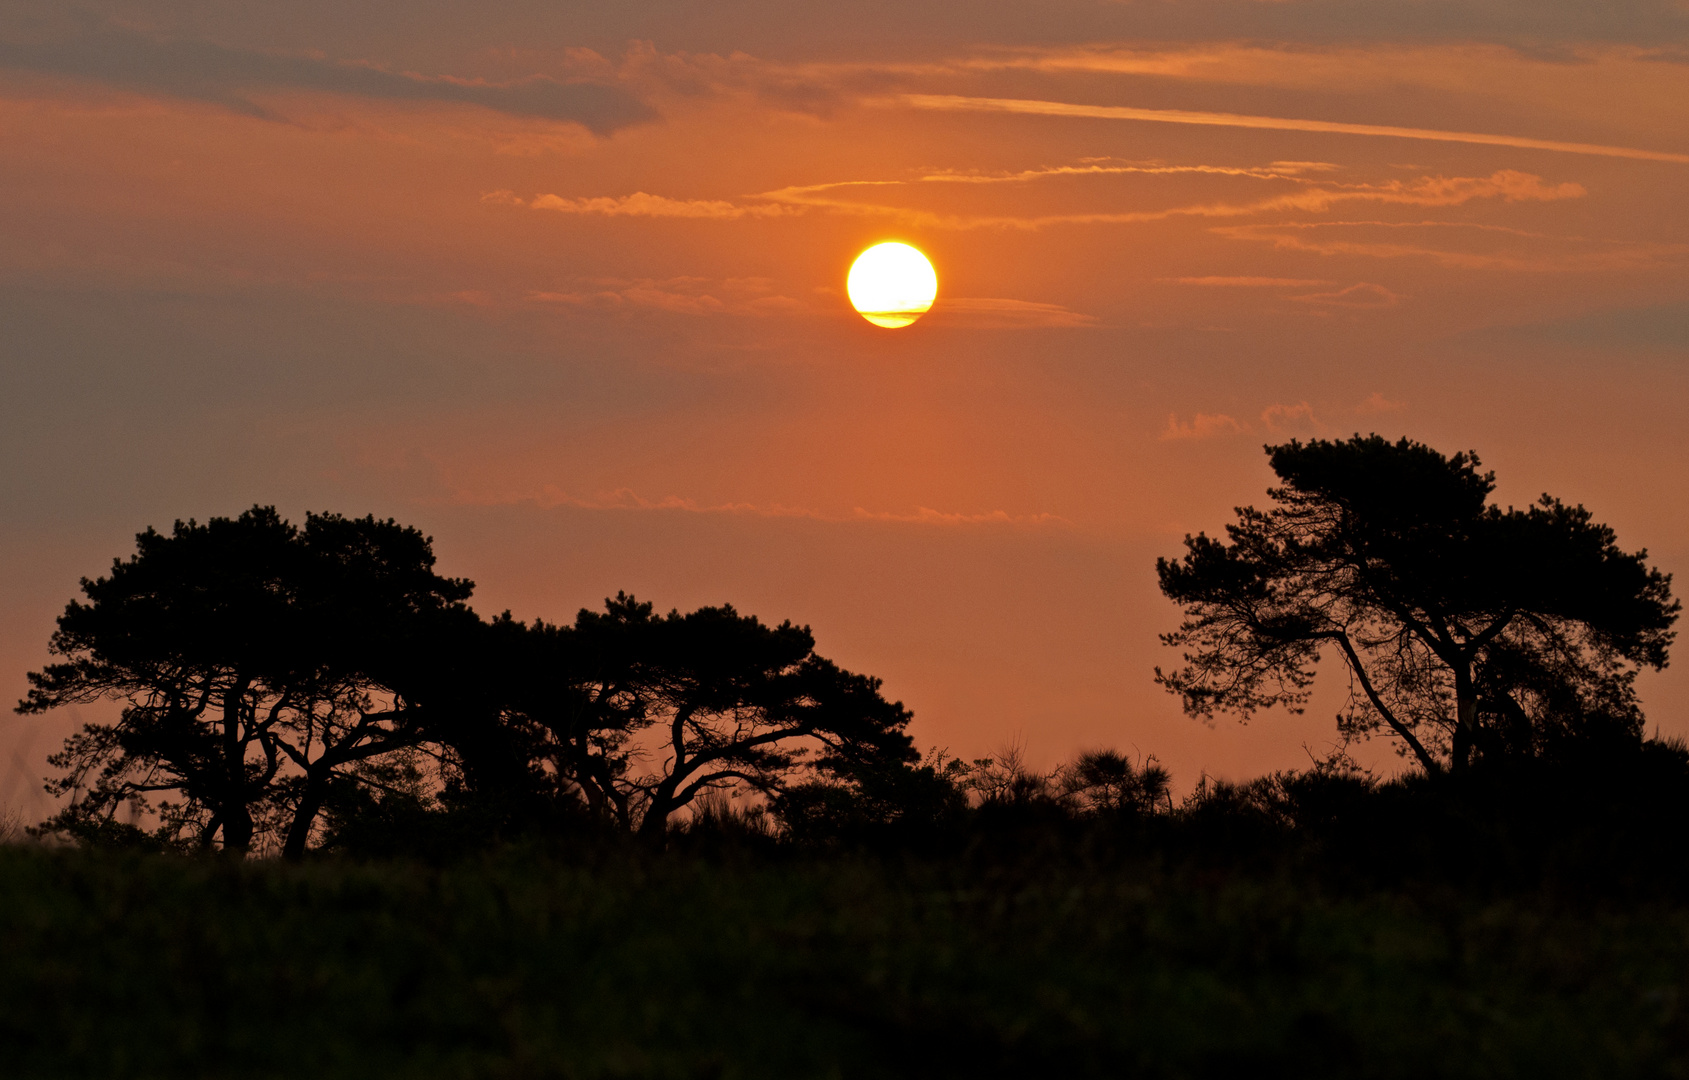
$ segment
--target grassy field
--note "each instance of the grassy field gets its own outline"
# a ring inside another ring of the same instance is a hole
[[[1290,870],[1159,869],[1155,859],[953,855],[926,859],[748,853],[561,852],[514,848],[450,866],[322,860],[296,865],[15,846],[0,849],[0,1035],[7,1076],[592,1077],[1429,1077],[1673,1076],[1689,1074],[1689,907],[1669,901],[1571,902],[1518,892],[1481,899],[1437,887],[1335,890]]]

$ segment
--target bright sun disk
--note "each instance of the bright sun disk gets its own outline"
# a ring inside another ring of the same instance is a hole
[[[851,267],[847,282],[847,291],[853,307],[867,320],[877,326],[895,328],[908,326],[930,309],[936,296],[937,280],[933,266],[923,253],[908,244],[888,241],[874,245],[859,255]]]

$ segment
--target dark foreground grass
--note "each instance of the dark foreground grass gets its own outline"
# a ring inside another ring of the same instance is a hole
[[[449,867],[322,861],[301,866],[20,847],[0,849],[0,1072],[7,1076],[220,1077],[1221,1077],[1507,1077],[1684,1075],[1689,1056],[1689,909],[1668,900],[1567,904],[1519,894],[1479,901],[1435,889],[1333,891],[1278,870],[1226,876],[1130,863],[1034,859],[1007,866],[960,858],[931,860],[610,854],[568,857],[516,849]]]

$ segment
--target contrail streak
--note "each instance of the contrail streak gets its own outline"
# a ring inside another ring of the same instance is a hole
[[[1689,155],[1633,148],[1469,132],[1258,116],[1226,113],[1113,106],[1098,106],[1036,100],[914,94],[901,96],[901,102],[917,108],[952,111],[996,112],[1245,128],[1346,134],[1500,146],[1579,154],[1689,164]]]

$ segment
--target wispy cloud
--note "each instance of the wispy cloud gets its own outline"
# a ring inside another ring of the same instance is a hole
[[[1545,78],[1565,83],[1567,62],[1574,59],[1582,66],[1634,70],[1651,62],[1683,63],[1682,46],[1662,45],[1674,35],[1655,26],[1636,41],[1646,47],[1614,47],[1612,32],[1619,19],[1613,6],[1589,15],[1600,23],[1601,33],[1580,32],[1553,49],[1543,49],[1539,24],[1532,29],[1532,44],[1522,48],[1501,44],[1489,33],[1463,37],[1458,33],[1437,43],[1415,35],[1391,34],[1346,46],[1295,40],[1294,36],[1268,35],[1280,43],[1271,46],[1241,43],[1250,34],[1233,32],[1235,40],[1146,47],[1100,44],[988,48],[952,62],[954,72],[1030,71],[1155,77],[1186,82],[1215,82],[1233,86],[1387,88],[1415,85],[1471,91],[1475,75],[1503,84],[1532,84]],[[1451,9],[1442,9],[1432,16],[1446,33]],[[1540,4],[1530,9],[1533,22],[1544,13]],[[1249,7],[1291,6],[1256,2]]]
[[[1001,329],[1047,327],[1079,327],[1095,325],[1097,321],[1094,317],[1057,304],[1002,298],[940,298],[933,311],[946,325],[956,325],[972,329]]]
[[[999,510],[975,514],[945,512],[919,506],[913,513],[875,512],[858,507],[853,509],[852,520],[931,525],[964,526],[1072,526],[1072,522],[1065,517],[1049,513],[1015,515]]]
[[[1230,239],[1269,243],[1278,249],[1329,255],[1353,255],[1377,258],[1424,258],[1448,267],[1546,273],[1647,269],[1681,262],[1689,252],[1689,245],[1595,240],[1575,236],[1561,237],[1498,226],[1464,222],[1394,222],[1366,221],[1285,222],[1214,226],[1211,232]],[[1466,240],[1473,246],[1455,247],[1457,240]],[[1449,242],[1434,242],[1437,237],[1446,237]]]
[[[775,203],[757,203],[741,204],[720,200],[699,200],[677,199],[640,192],[628,195],[611,197],[564,198],[553,194],[541,194],[525,204],[531,208],[565,213],[610,216],[721,219],[776,216],[793,212],[791,208]],[[519,206],[522,202],[507,192],[498,192],[493,196],[511,196],[505,199],[483,197],[489,201],[512,201]]]
[[[765,279],[731,279],[723,281],[696,277],[681,277],[665,279],[602,280],[574,289],[530,292],[527,299],[535,303],[610,310],[642,308],[696,316],[725,315],[771,316],[801,314],[815,310],[810,303],[774,293],[774,283]],[[930,315],[949,327],[967,329],[1059,328],[1093,326],[1097,319],[1059,304],[1004,298],[941,297]],[[452,298],[465,303],[494,302],[477,294]]]
[[[793,314],[808,310],[808,305],[798,300],[774,293],[770,282],[765,279],[730,279],[723,281],[694,277],[679,277],[666,279],[614,280],[599,281],[575,290],[535,291],[528,298],[537,303],[608,309],[652,309],[693,316],[727,315],[760,316]]]
[[[1198,412],[1189,420],[1183,420],[1176,413],[1170,414],[1159,435],[1160,441],[1193,441],[1247,433],[1255,429],[1254,423],[1240,421],[1228,414]],[[1328,428],[1318,417],[1313,406],[1307,400],[1293,403],[1271,403],[1259,413],[1259,425],[1273,435],[1320,433]],[[1407,403],[1389,399],[1379,392],[1374,392],[1351,409],[1339,408],[1340,412],[1352,412],[1359,415],[1372,415],[1402,411]]]
[[[1457,206],[1478,199],[1498,198],[1510,202],[1534,201],[1546,202],[1583,197],[1587,192],[1579,183],[1546,183],[1539,175],[1504,169],[1483,177],[1423,176],[1413,181],[1395,179],[1379,183],[1319,183],[1271,170],[1225,169],[1206,166],[1146,167],[1107,167],[1120,172],[1178,171],[1293,180],[1298,189],[1256,200],[1195,204],[1155,210],[1113,211],[1034,216],[942,215],[917,209],[839,198],[832,192],[863,187],[883,188],[907,186],[901,181],[846,181],[790,187],[767,192],[753,198],[842,213],[892,215],[927,227],[961,229],[992,227],[1032,229],[1061,224],[1124,224],[1160,221],[1183,216],[1234,217],[1285,211],[1319,212],[1345,202],[1370,202],[1427,207]],[[1023,180],[1075,174],[1056,168],[1042,168],[985,179]],[[967,174],[928,174],[923,181],[933,176],[966,178]]]
[[[1403,297],[1384,286],[1365,282],[1357,282],[1344,287],[1289,296],[1289,300],[1324,309],[1372,309],[1392,307],[1399,303]],[[1340,283],[1326,279],[1312,279],[1242,276],[1206,276],[1165,279],[1173,283],[1203,287],[1277,289],[1315,288],[1335,286]]]
[[[1333,291],[1313,293],[1290,297],[1295,301],[1328,308],[1373,309],[1393,307],[1401,301],[1400,295],[1382,286],[1363,282]]]
[[[107,28],[67,37],[37,42],[0,41],[0,67],[89,80],[142,93],[210,103],[259,118],[278,118],[253,96],[275,91],[312,91],[382,100],[476,106],[518,116],[575,123],[601,134],[656,117],[653,111],[621,87],[585,82],[568,82],[542,76],[499,82],[391,71],[370,64],[338,61],[319,56],[241,49],[202,40],[160,38],[121,28]]]
[[[1231,415],[1198,413],[1189,421],[1181,421],[1176,414],[1169,414],[1166,425],[1159,437],[1163,441],[1205,439],[1222,435],[1240,433],[1245,429]]]
[[[1290,433],[1323,430],[1323,425],[1316,418],[1312,406],[1306,401],[1293,404],[1276,403],[1266,407],[1261,414],[1261,421],[1271,433]]]
[[[857,522],[949,527],[1070,527],[1074,524],[1068,519],[1052,513],[1014,514],[1001,510],[973,513],[943,511],[921,506],[909,511],[873,511],[857,506],[848,513],[829,513],[813,509],[774,503],[734,502],[710,503],[674,495],[651,499],[627,487],[589,497],[572,494],[555,485],[545,485],[537,490],[517,492],[455,491],[451,500],[454,504],[479,506],[529,504],[550,508],[564,507],[600,511],[674,512],[713,515],[737,515],[774,518],[798,518],[837,524]]]
[[[1304,180],[1301,174],[1314,168],[1333,169],[1337,167],[1313,163],[1277,162],[1261,167],[1242,167],[1203,165],[1172,165],[1160,162],[1122,162],[1106,159],[1089,159],[1078,164],[1042,167],[1005,172],[975,172],[937,171],[924,174],[919,178],[921,182],[937,183],[980,184],[1022,183],[1053,178],[1126,175],[1209,175],[1253,178],[1271,180]]]
[[[943,214],[912,207],[841,197],[840,192],[917,187],[933,176],[967,179],[966,174],[929,174],[920,180],[847,180],[788,187],[730,200],[685,199],[639,192],[623,196],[564,197],[548,193],[526,200],[506,190],[484,193],[483,201],[572,214],[726,220],[814,212],[890,218],[917,227],[952,230],[991,228],[1031,230],[1060,225],[1149,223],[1183,217],[1229,218],[1280,212],[1321,212],[1343,203],[1364,202],[1432,208],[1456,206],[1478,199],[1549,202],[1583,197],[1587,191],[1577,183],[1547,183],[1539,175],[1504,169],[1483,177],[1423,176],[1414,180],[1394,179],[1378,183],[1320,183],[1271,171],[1181,166],[1166,171],[1197,171],[1294,180],[1297,189],[1259,199],[1184,205],[1152,210],[1107,211],[1025,216]],[[1052,167],[1006,175],[1008,179],[1021,180],[1071,174]],[[1119,172],[1158,171],[1162,168],[1111,167]],[[988,183],[1006,177],[986,177]]]
[[[1689,154],[1625,147],[1470,132],[1185,110],[1089,105],[1041,100],[930,94],[907,94],[887,101],[919,109],[1086,118],[1385,137],[1416,140],[1501,146],[1566,153],[1689,164]]]
[[[1223,16],[1208,3],[1153,6],[1078,1],[1092,11],[1112,10],[1125,22],[1082,45],[1009,45],[1015,33],[993,45],[962,47],[959,51],[867,59],[858,49],[790,61],[742,53],[660,52],[648,42],[637,42],[618,60],[583,49],[569,49],[569,69],[594,79],[620,81],[653,100],[737,98],[812,115],[828,115],[862,100],[882,105],[899,93],[966,94],[993,100],[983,87],[1023,84],[1019,72],[1121,76],[1173,86],[1205,83],[1229,88],[1260,87],[1399,93],[1405,86],[1492,100],[1532,101],[1565,92],[1610,103],[1629,99],[1634,109],[1672,116],[1671,95],[1683,85],[1675,75],[1658,71],[1682,61],[1681,39],[1665,26],[1654,26],[1630,45],[1619,45],[1613,30],[1625,20],[1612,2],[1595,8],[1569,0],[1557,0],[1557,7],[1580,10],[1581,31],[1546,49],[1544,3],[1519,8],[1516,0],[1495,0],[1529,23],[1528,40],[1510,46],[1497,36],[1497,11],[1481,17],[1482,30],[1448,36],[1456,11],[1477,11],[1486,5],[1419,4],[1427,23],[1414,30],[1347,36],[1331,29],[1356,7],[1341,0],[1290,3],[1232,0]],[[1250,20],[1266,11],[1302,13],[1322,26],[1315,40],[1293,31],[1269,30]],[[1149,25],[1176,8],[1202,25],[1162,34]],[[1675,8],[1677,26],[1689,25],[1689,10],[1676,0],[1636,0],[1632,7]],[[975,2],[963,21],[975,27],[991,19]],[[1183,43],[1137,47],[1112,43],[1134,39]],[[968,32],[970,41],[993,39],[991,33]]]
[[[1478,198],[1499,198],[1507,202],[1548,202],[1585,197],[1587,191],[1581,184],[1566,182],[1557,184],[1545,183],[1540,176],[1515,170],[1500,170],[1486,177],[1464,177],[1426,176],[1412,182],[1393,181],[1382,185],[1357,186],[1357,190],[1378,192],[1382,201],[1429,206],[1458,205]]]
[[[1207,287],[1273,288],[1282,287],[1295,288],[1333,285],[1337,283],[1329,280],[1254,276],[1200,276],[1163,279],[1173,283]]]
[[[1386,398],[1383,393],[1375,391],[1355,407],[1356,412],[1365,415],[1370,415],[1402,411],[1407,407],[1407,403]]]

